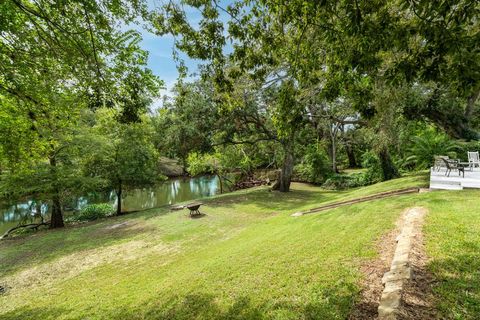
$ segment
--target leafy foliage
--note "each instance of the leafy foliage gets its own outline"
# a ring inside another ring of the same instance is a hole
[[[379,158],[377,154],[371,151],[366,151],[362,156],[362,167],[367,169],[364,175],[363,179],[365,184],[369,184],[381,181],[385,178],[381,175],[383,174],[381,167],[381,163]]]
[[[77,221],[90,221],[106,217],[113,215],[115,211],[111,204],[107,203],[102,203],[100,204],[89,204],[82,208],[78,214],[73,216],[73,219]]]
[[[446,134],[438,132],[434,127],[428,127],[427,129],[422,131],[416,136],[412,138],[412,144],[408,149],[409,156],[405,159],[404,167],[414,163],[415,169],[425,169],[430,167],[433,165],[435,156],[445,155],[456,159],[456,151],[458,148],[455,142],[452,141]]]
[[[0,93],[32,106],[50,108],[44,96],[59,94],[64,91],[74,91],[78,98],[87,103],[92,108],[108,105],[122,108],[121,121],[136,121],[140,112],[145,109],[144,96],[138,91],[151,91],[161,83],[145,66],[148,54],[139,48],[140,36],[138,32],[130,30],[123,31],[119,27],[120,22],[127,25],[140,17],[148,18],[146,1],[97,1],[89,0],[81,2],[71,1],[52,2],[48,1],[15,0],[0,3],[0,59],[2,63],[0,70]],[[44,80],[55,75],[54,83]]]
[[[174,98],[164,101],[164,107],[156,113],[152,120],[155,131],[153,139],[156,146],[162,153],[172,158],[178,158],[186,170],[188,154],[192,152],[212,152],[213,135],[218,117],[217,112],[217,107],[213,99],[213,94],[211,86],[208,82],[202,81],[196,81],[192,83],[178,83],[174,90],[176,94]]]
[[[343,190],[347,189],[361,186],[366,185],[364,181],[364,174],[351,175],[335,174],[328,178],[322,186],[323,188],[333,190]]]
[[[209,154],[200,154],[196,152],[193,152],[188,155],[187,161],[188,165],[187,170],[192,176],[194,176],[205,173],[211,173],[209,174],[215,173],[217,166],[218,160],[213,155]]]
[[[97,122],[93,129],[96,134],[91,136],[91,143],[96,147],[91,149],[91,153],[86,156],[84,161],[83,168],[85,175],[97,178],[102,180],[105,188],[113,188],[117,193],[118,198],[117,205],[117,214],[121,214],[121,199],[123,191],[133,188],[140,188],[148,186],[152,186],[164,178],[159,171],[158,163],[159,159],[158,151],[154,148],[152,136],[153,132],[152,128],[146,119],[142,122],[138,123],[120,124],[115,121],[116,114],[114,110],[106,109],[101,109],[96,112],[98,117]]]
[[[323,148],[318,144],[308,146],[305,154],[301,162],[295,166],[294,170],[296,178],[302,181],[318,184],[322,184],[332,173],[331,169],[328,162],[328,158]]]

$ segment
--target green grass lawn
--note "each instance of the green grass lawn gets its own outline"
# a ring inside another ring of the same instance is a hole
[[[246,190],[205,200],[205,217],[190,220],[184,212],[155,209],[60,230],[47,231],[24,237],[0,242],[0,284],[10,286],[8,293],[0,297],[0,318],[5,319],[326,319],[345,319],[359,295],[360,266],[364,260],[376,258],[375,240],[393,228],[395,221],[406,207],[424,205],[444,213],[428,216],[427,234],[428,250],[439,262],[431,264],[434,272],[451,282],[436,288],[436,293],[452,298],[441,306],[447,311],[456,298],[449,290],[462,291],[466,278],[453,279],[448,264],[440,262],[461,258],[461,246],[470,243],[469,250],[478,257],[478,224],[474,229],[468,221],[475,218],[474,210],[462,220],[463,233],[475,232],[457,241],[451,237],[443,242],[444,225],[458,231],[459,227],[450,219],[449,201],[445,200],[447,192],[407,195],[343,207],[294,219],[290,214],[331,202],[412,186],[425,185],[427,176],[421,174],[348,191],[328,191],[304,184],[293,184],[293,191],[287,194],[271,192],[264,188]],[[465,304],[457,313],[478,311],[478,305]],[[473,191],[464,199],[475,202],[480,192]],[[464,206],[463,193],[456,193],[459,202]],[[478,302],[478,289],[474,290],[472,300]],[[478,262],[469,261],[468,267],[478,267]],[[453,246],[445,257],[443,247]],[[474,280],[479,280],[473,269],[469,269]]]
[[[451,319],[480,319],[480,190],[465,190],[451,192],[445,191],[430,193],[423,205],[429,209],[424,230],[426,237],[427,253],[431,260],[429,266],[436,280],[433,291],[436,298],[436,305],[441,317]]]

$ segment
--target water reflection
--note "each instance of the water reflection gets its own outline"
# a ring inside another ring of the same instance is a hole
[[[48,212],[48,204],[33,200],[29,200],[23,203],[18,203],[8,206],[4,207],[0,209],[2,214],[0,214],[0,223],[4,223],[8,222],[15,221],[27,220],[37,215],[46,215]]]
[[[124,211],[140,210],[169,204],[173,204],[198,198],[212,196],[219,192],[219,185],[217,177],[211,176],[200,176],[202,177],[170,180],[153,188],[139,189],[128,192],[126,196],[123,200],[123,205]]]
[[[153,188],[138,189],[126,192],[126,196],[122,199],[123,211],[132,211],[145,209],[167,205],[214,195],[220,191],[218,178],[214,176],[202,176],[193,178],[181,178],[168,180]],[[35,201],[33,198],[20,203],[4,204],[0,207],[0,235],[7,230],[21,222],[34,221],[36,216],[39,220],[38,213],[48,219],[50,207],[48,202]],[[108,202],[115,206],[117,201],[115,192],[111,192],[90,194],[73,199],[65,203],[65,211],[66,215],[85,206],[90,203],[97,203]]]

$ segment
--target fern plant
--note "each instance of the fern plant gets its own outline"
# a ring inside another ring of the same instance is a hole
[[[455,142],[450,139],[446,134],[437,132],[434,128],[429,128],[412,139],[412,144],[408,150],[408,154],[403,165],[406,166],[413,166],[417,169],[425,169],[431,167],[433,164],[435,156],[442,155],[448,156],[456,159],[458,147]]]

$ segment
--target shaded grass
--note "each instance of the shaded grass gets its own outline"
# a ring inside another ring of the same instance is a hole
[[[360,275],[358,268],[361,262],[376,256],[374,241],[392,228],[401,211],[415,202],[418,195],[409,195],[339,208],[299,218],[290,217],[291,213],[330,201],[343,200],[425,183],[425,176],[412,176],[359,189],[339,192],[329,191],[303,184],[293,184],[293,192],[286,194],[270,192],[263,188],[243,191],[206,200],[202,210],[207,215],[200,219],[189,219],[184,212],[167,212],[166,208],[147,211],[58,231],[45,232],[0,243],[0,267],[3,272],[0,283],[15,284],[6,295],[0,298],[0,319],[143,319],[345,319],[358,296]],[[39,280],[29,286],[20,286],[22,278]]]
[[[367,169],[363,168],[353,168],[355,169],[349,168],[345,168],[347,169],[342,169],[341,172],[342,174],[351,175],[361,173],[363,173],[367,171]]]

